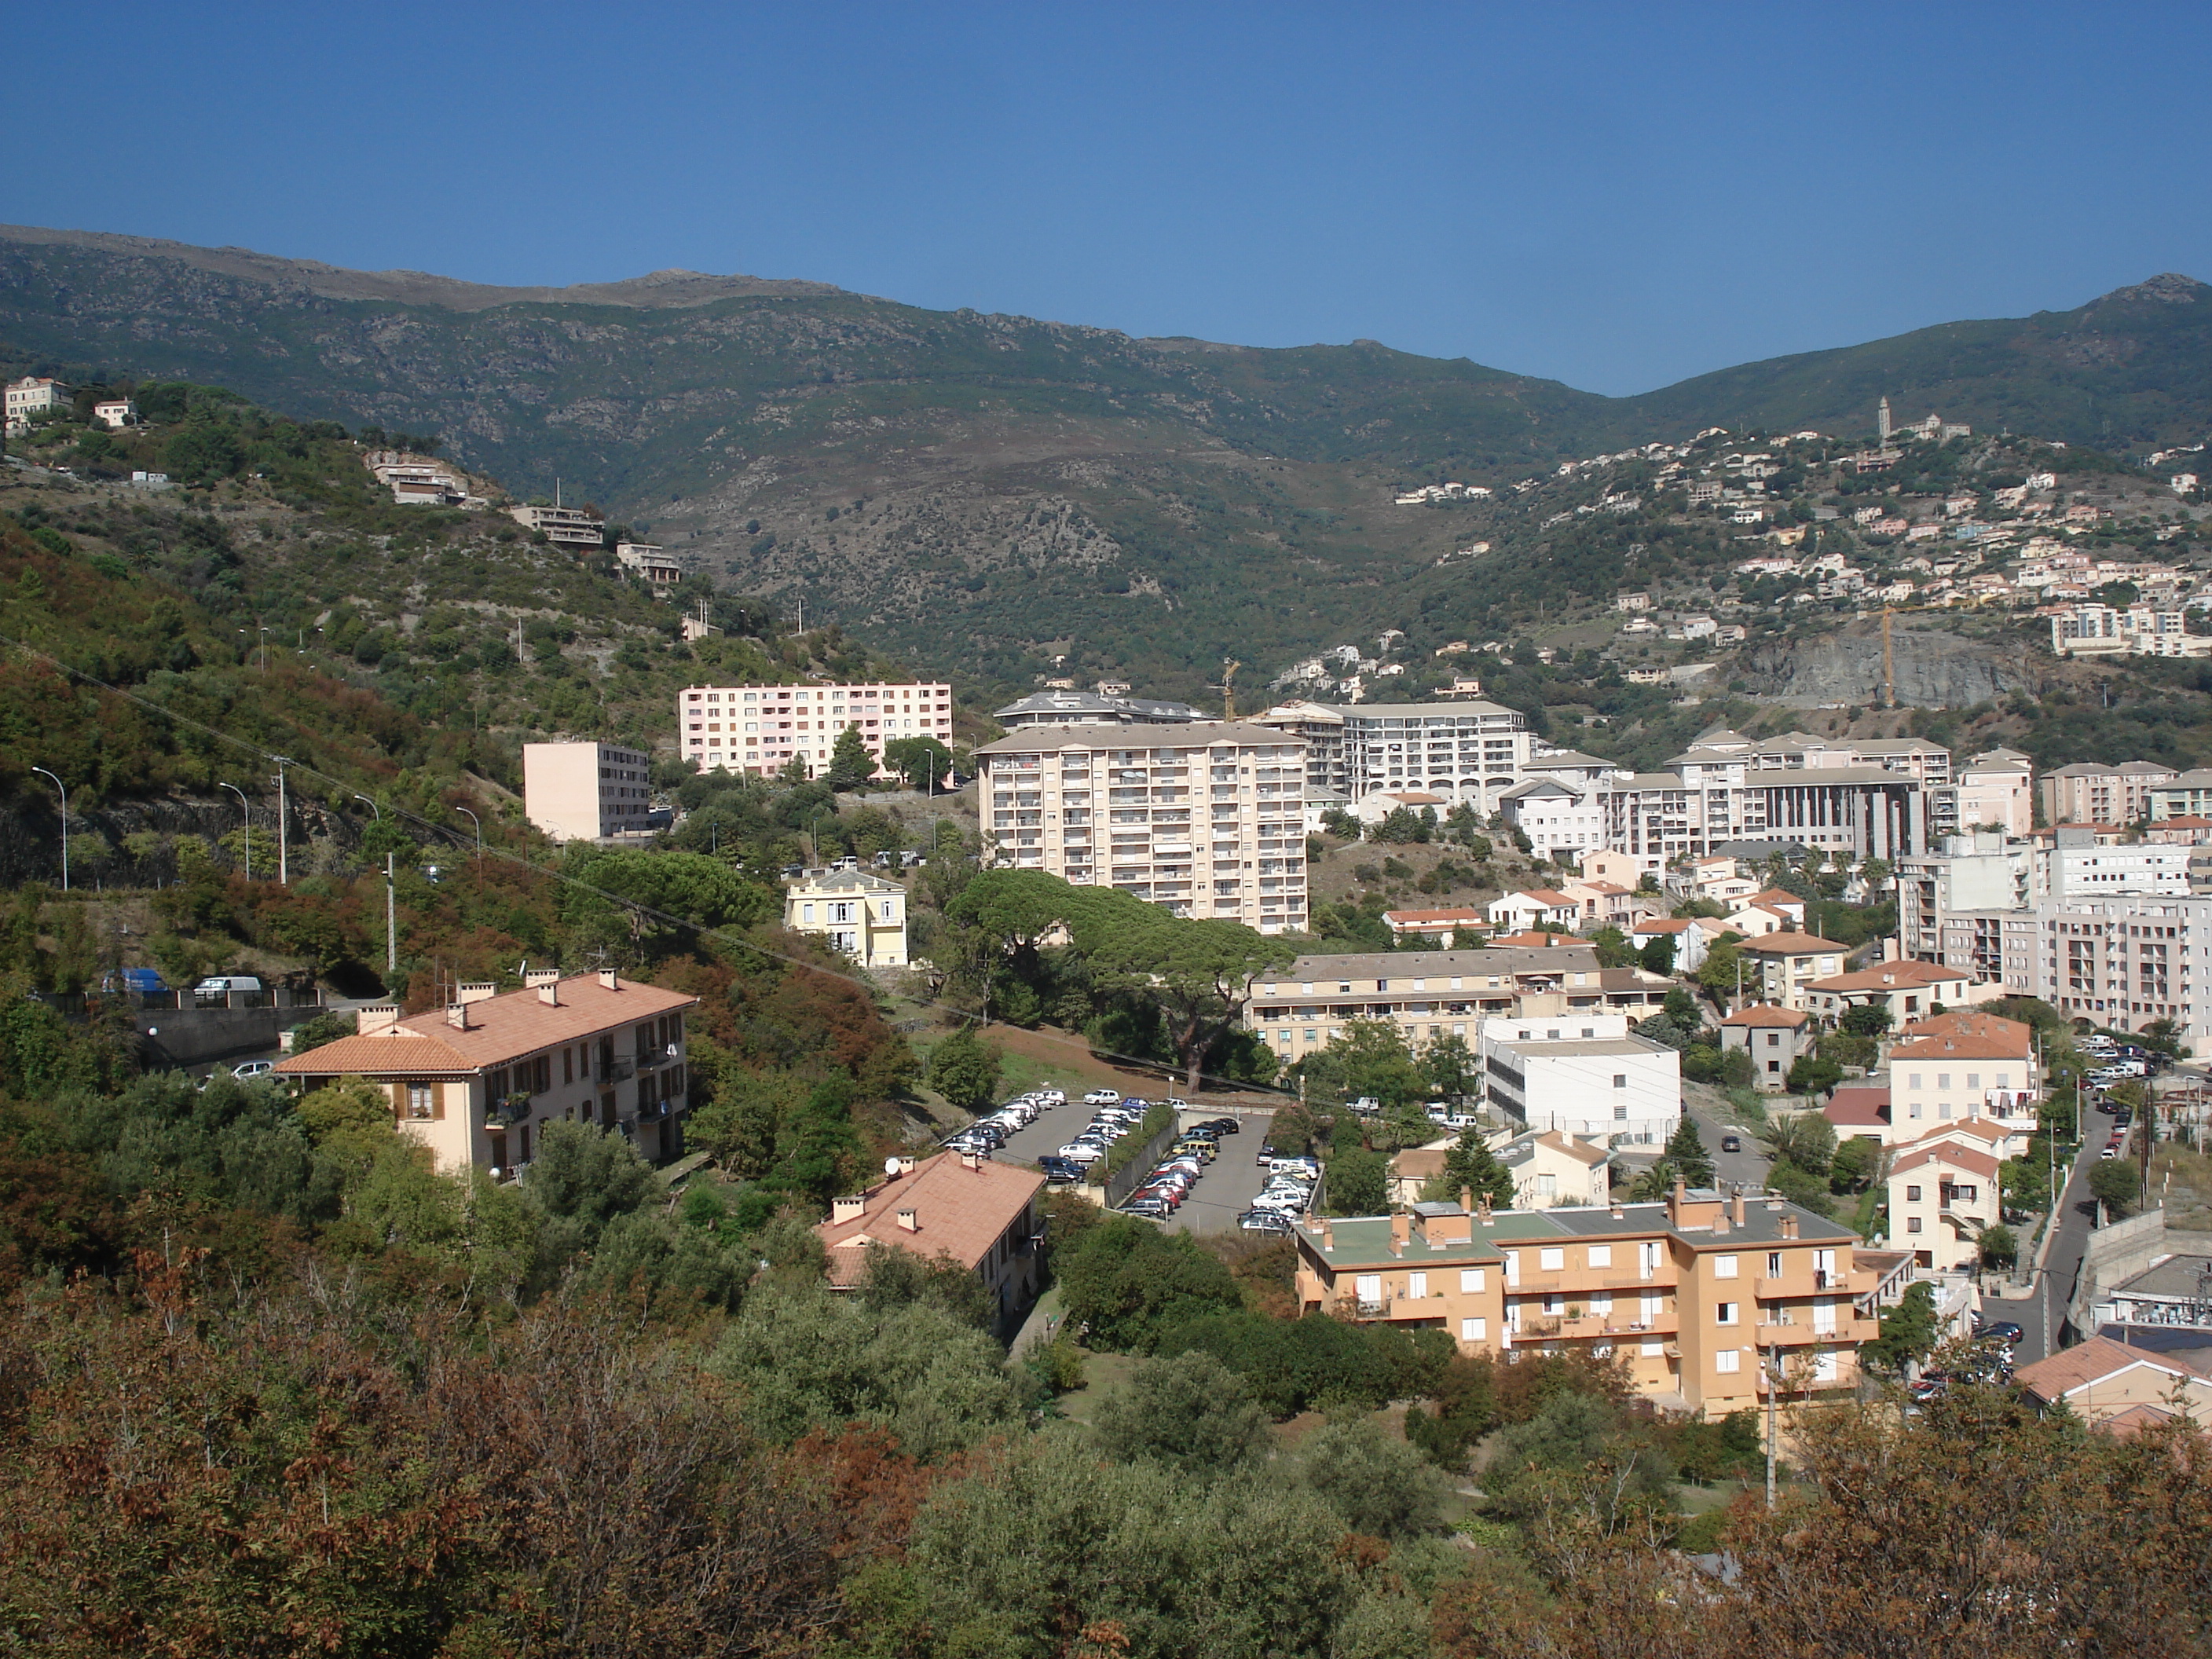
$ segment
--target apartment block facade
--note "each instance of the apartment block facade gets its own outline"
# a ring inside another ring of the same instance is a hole
[[[1307,917],[1304,800],[1307,765],[1304,741],[1262,725],[1203,720],[1163,726],[1079,726],[1026,727],[976,750],[982,833],[995,863],[1042,870],[1079,885],[1111,886],[1188,917],[1233,919],[1269,933],[1304,929]]]
[[[1306,740],[1309,784],[1340,793],[1356,803],[1370,794],[1393,791],[1426,791],[1453,805],[1465,803],[1486,816],[1497,811],[1500,796],[1524,780],[1535,743],[1522,713],[1479,699],[1426,703],[1285,704],[1255,717],[1256,722]]]
[[[663,1159],[680,1153],[688,1100],[685,1022],[697,998],[620,979],[614,972],[566,977],[550,970],[524,972],[525,988],[501,995],[492,984],[462,984],[447,1009],[404,1018],[396,1005],[361,1009],[358,1033],[278,1061],[276,1072],[311,1091],[357,1075],[389,1094],[399,1131],[427,1145],[440,1172],[477,1167],[512,1175],[528,1164],[548,1122],[581,1121],[622,1132],[650,1159]]]
[[[607,839],[617,835],[645,833],[650,827],[650,757],[643,752],[617,744],[591,742],[526,744],[523,750],[526,809],[532,823],[556,841]]]
[[[1396,1025],[1412,1048],[1446,1036],[1475,1045],[1485,1016],[1572,1017],[1612,1013],[1638,1021],[1661,1009],[1674,981],[1633,968],[1601,969],[1593,947],[1578,945],[1494,946],[1474,950],[1305,956],[1254,984],[1244,1021],[1285,1063],[1339,1041],[1352,1019],[1382,1020]]]
[[[2181,1040],[2201,1053],[2212,1042],[2212,897],[2114,896],[2070,901],[2045,901],[2034,911],[2034,994],[2070,1018],[2083,1018],[2114,1030],[2137,1030],[2156,1020],[2171,1020],[2182,1029]]]
[[[2045,818],[2051,824],[2126,825],[2151,817],[2151,791],[2172,783],[2178,775],[2172,769],[2145,762],[2129,762],[2114,764],[2076,763],[2046,773],[2039,781]]]
[[[857,730],[880,768],[884,744],[902,738],[928,737],[950,747],[953,733],[951,685],[945,683],[861,683],[776,686],[694,685],[677,694],[677,712],[681,755],[701,768],[772,776],[797,759],[816,775],[828,768],[838,736],[848,729]]]
[[[1680,1054],[1673,1048],[1633,1034],[1625,1012],[1593,1012],[1574,1017],[1488,1017],[1480,1021],[1477,1054],[1488,1103],[1528,1128],[1600,1139],[1608,1146],[1662,1146],[1680,1124],[1682,1105]]]
[[[1401,1215],[1303,1222],[1297,1231],[1297,1290],[1304,1311],[1446,1331],[1467,1354],[1583,1352],[1626,1364],[1638,1393],[1665,1407],[1714,1418],[1761,1404],[1778,1370],[1782,1388],[1796,1397],[1854,1387],[1860,1346],[1877,1334],[1878,1274],[1854,1262],[1855,1236],[1830,1220],[1770,1196],[1753,1199],[1679,1188],[1665,1202],[1495,1212],[1449,1203],[1418,1203]]]

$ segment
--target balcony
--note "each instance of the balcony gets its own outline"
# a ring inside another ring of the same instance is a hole
[[[595,1071],[594,1080],[602,1085],[627,1081],[635,1074],[635,1062],[628,1057],[602,1059]]]

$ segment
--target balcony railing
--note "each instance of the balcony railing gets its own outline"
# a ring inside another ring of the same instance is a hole
[[[635,1075],[635,1061],[626,1056],[601,1060],[595,1073],[595,1080],[601,1084],[616,1083],[627,1080]]]

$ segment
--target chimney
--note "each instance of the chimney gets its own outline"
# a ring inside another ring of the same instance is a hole
[[[456,997],[459,1003],[465,1005],[489,1000],[497,994],[497,983],[491,981],[459,982],[456,988]]]
[[[915,1166],[915,1160],[910,1157],[902,1156],[896,1158],[896,1169],[890,1172],[894,1178],[912,1174]]]
[[[463,1030],[471,1030],[468,1014],[468,1005],[465,1002],[455,1002],[448,1006],[445,1012],[446,1022],[453,1028]]]
[[[398,1005],[379,1005],[362,1007],[357,1012],[357,1034],[363,1036],[398,1034],[398,1025],[402,1011]]]
[[[973,1152],[968,1152],[962,1154],[962,1164],[963,1168],[972,1170],[981,1170],[981,1159],[980,1155]]]
[[[1612,1218],[1618,1220],[1624,1220],[1626,1217],[1625,1208],[1621,1203],[1615,1201],[1611,1205],[1610,1212]]]
[[[1463,1186],[1460,1190],[1459,1200],[1462,1210],[1470,1216],[1474,1212],[1474,1201],[1472,1188]]]
[[[536,990],[540,1002],[547,1006],[559,1006],[558,986],[561,975],[557,968],[548,969],[525,969],[523,975],[526,988]]]
[[[1686,1206],[1687,1188],[1686,1179],[1678,1174],[1670,1190],[1667,1201],[1669,1225],[1680,1225],[1681,1215]]]
[[[1781,1213],[1779,1220],[1780,1237],[1785,1239],[1796,1239],[1798,1236],[1798,1224],[1796,1214],[1785,1208]]]
[[[909,1207],[896,1210],[895,1218],[896,1225],[902,1230],[911,1232],[918,1232],[919,1229],[917,1212],[914,1208]]]
[[[1333,1230],[1333,1221],[1324,1218],[1322,1224],[1322,1247],[1324,1252],[1333,1252],[1334,1246]]]
[[[598,973],[598,980],[603,988],[611,990],[617,990],[620,988],[617,970],[602,969]]]
[[[1487,1227],[1493,1224],[1492,1199],[1486,1192],[1480,1199],[1479,1218],[1481,1225]]]
[[[550,1006],[559,1006],[557,981],[538,985],[535,988],[537,996],[541,1004]]]
[[[1746,1224],[1746,1204],[1742,1188],[1740,1183],[1735,1187],[1729,1204],[1729,1218],[1734,1226],[1741,1227]]]
[[[864,1212],[866,1200],[864,1195],[834,1197],[832,1224],[840,1224],[857,1218]]]
[[[1410,1220],[1407,1213],[1401,1211],[1392,1213],[1391,1218],[1391,1249],[1394,1256],[1402,1256],[1410,1237]]]

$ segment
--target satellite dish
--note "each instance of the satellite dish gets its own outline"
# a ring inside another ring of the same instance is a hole
[[[887,1158],[884,1162],[884,1169],[886,1176],[895,1176],[899,1172],[900,1161],[896,1156]]]

